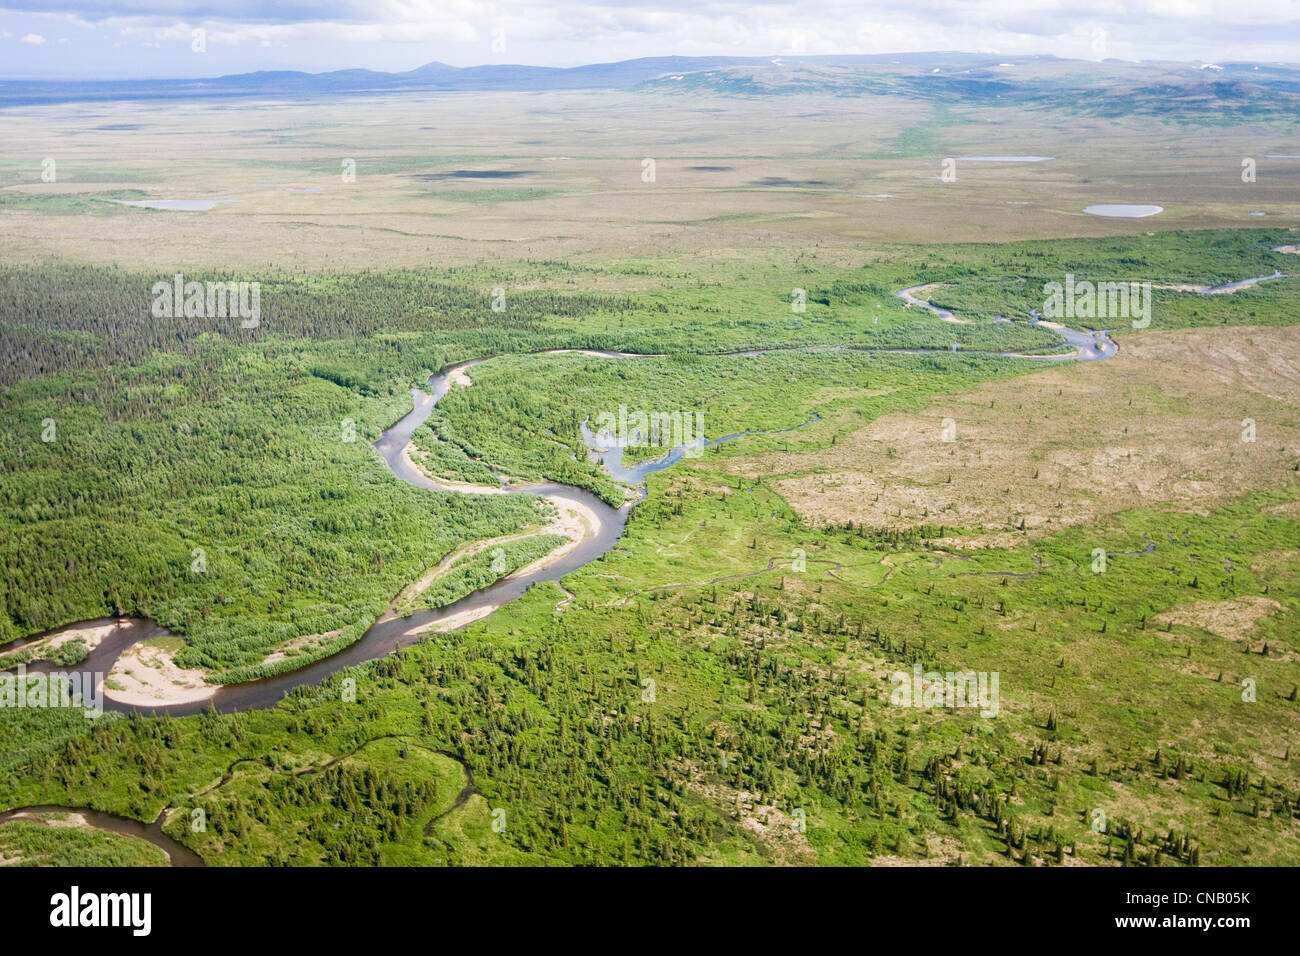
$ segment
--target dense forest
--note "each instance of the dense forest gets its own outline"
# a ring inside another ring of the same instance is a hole
[[[367,399],[313,375],[303,366],[312,360],[289,349],[245,348],[213,343],[192,360],[160,355],[127,370],[104,369],[46,377],[12,386],[0,407],[0,558],[6,571],[0,584],[7,613],[0,621],[0,635],[11,637],[110,614],[143,614],[187,637],[182,663],[245,677],[281,643],[300,636],[346,629],[340,641],[356,638],[405,585],[461,542],[516,531],[541,517],[534,499],[517,496],[487,498],[425,492],[396,481],[365,440],[404,411],[405,394]],[[102,395],[98,401],[68,401],[70,392]],[[354,419],[359,437],[349,441],[346,421]]]

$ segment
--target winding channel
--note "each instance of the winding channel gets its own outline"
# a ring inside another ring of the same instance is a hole
[[[428,477],[406,454],[413,435],[468,369],[497,355],[454,363],[430,377],[428,392],[412,387],[412,410],[384,432],[373,446],[394,476],[412,485],[439,492],[527,494],[544,497],[561,506],[570,504],[593,520],[588,534],[573,547],[548,560],[518,571],[443,607],[418,609],[404,618],[389,611],[376,620],[358,641],[327,657],[275,676],[218,687],[209,698],[184,702],[141,705],[103,698],[106,710],[183,716],[207,711],[236,712],[273,707],[294,688],[318,684],[336,672],[384,656],[416,643],[445,621],[444,631],[456,630],[510,602],[536,584],[559,580],[610,552],[624,531],[632,501],[616,509],[589,491],[551,481],[490,489],[440,483]],[[1075,351],[1042,355],[985,351],[969,353],[1056,362],[1064,360],[1096,361],[1112,358],[1119,346],[1104,330],[1082,331],[1033,317],[1030,322],[1055,330]],[[624,466],[620,447],[603,447],[584,422],[581,431],[591,459],[598,460],[615,480],[639,486],[649,473],[667,468],[688,455],[687,445],[674,448],[661,458]],[[75,669],[108,675],[125,650],[142,641],[171,634],[154,621],[130,619],[135,626],[114,628]],[[922,284],[895,293],[910,306],[922,307],[946,323],[967,323],[918,295],[933,284]],[[534,354],[581,354],[618,360],[661,358],[662,354],[583,349],[553,349]],[[828,351],[861,348],[844,346],[789,346],[715,353],[721,356],[750,356],[779,351]],[[1276,273],[1202,290],[1206,294],[1228,293],[1284,274]],[[947,351],[939,348],[884,348],[864,350],[919,354]],[[30,674],[61,669],[53,661],[39,660],[26,666]],[[708,447],[752,433],[741,432],[698,443]],[[111,618],[63,626],[57,630],[114,623]],[[39,637],[11,643],[13,649]],[[795,427],[800,428],[820,420],[816,417]]]
[[[1029,323],[1049,328],[1061,335],[1065,342],[1074,347],[1076,352],[1038,355],[1010,352],[985,352],[975,353],[1048,361],[1078,360],[1083,361],[1097,361],[1113,357],[1118,351],[1118,344],[1103,330],[1091,332],[1074,329],[1038,318],[1036,309]],[[928,300],[916,297],[912,294],[924,290],[932,284],[924,284],[903,289],[895,294],[909,305],[921,307],[935,314],[941,321],[961,325],[972,324],[967,320],[957,318],[951,311],[935,305]],[[1010,321],[1000,317],[997,321]]]
[[[427,420],[436,404],[462,379],[464,371],[497,355],[454,363],[430,377],[428,392],[412,387],[412,410],[383,433],[373,447],[396,477],[412,485],[439,492],[528,494],[545,497],[559,505],[572,505],[592,518],[594,526],[576,545],[550,560],[528,566],[439,609],[419,609],[404,617],[389,611],[376,620],[358,641],[327,657],[271,677],[218,687],[212,695],[201,700],[143,705],[116,701],[104,694],[104,708],[112,711],[183,716],[207,711],[236,712],[273,707],[294,688],[319,684],[337,671],[388,655],[420,641],[441,622],[449,622],[443,631],[455,630],[516,599],[536,583],[555,582],[609,553],[622,535],[633,501],[616,509],[589,491],[552,481],[490,489],[440,483],[427,476],[409,457],[406,450],[415,431]],[[984,351],[968,353],[1057,362],[1064,360],[1096,361],[1112,358],[1119,346],[1106,332],[1077,330],[1035,318],[1031,322],[1056,330],[1075,351],[1042,355]],[[116,627],[74,669],[108,675],[124,652],[142,641],[171,634],[152,620],[131,618],[132,627]],[[686,445],[674,448],[661,458],[625,467],[620,448],[605,448],[584,422],[581,431],[591,459],[600,461],[614,480],[639,486],[648,474],[668,467],[688,456]],[[949,311],[916,296],[932,284],[922,284],[895,293],[909,305],[924,308],[945,322],[967,324]],[[662,354],[583,349],[553,349],[534,354],[581,354],[618,360],[661,358]],[[769,352],[859,350],[858,346],[786,346],[715,353],[720,356],[753,356]],[[1203,290],[1207,293],[1225,293],[1283,275],[1279,272]],[[877,348],[864,351],[920,354],[949,351],[940,348]],[[47,659],[27,664],[28,674],[66,669]],[[57,631],[114,623],[112,618],[62,626]],[[710,447],[752,432],[742,432],[699,443]],[[14,649],[39,639],[40,635],[8,645]],[[800,428],[820,420],[816,417],[795,427]]]
[[[182,867],[204,867],[204,862],[199,855],[163,832],[162,827],[167,812],[165,808],[152,823],[147,824],[134,819],[90,808],[55,805],[34,805],[0,813],[0,825],[14,820],[27,819],[50,826],[58,825],[42,819],[45,815],[54,814],[79,817],[87,828],[108,832],[147,841],[162,850],[171,866]]]
[[[186,716],[208,711],[237,712],[273,707],[294,688],[319,684],[338,671],[388,655],[418,642],[442,621],[453,622],[446,630],[457,629],[516,599],[535,584],[558,580],[611,552],[624,530],[632,501],[616,509],[589,491],[552,481],[514,486],[504,493],[543,496],[560,505],[571,504],[592,515],[594,526],[578,544],[554,560],[502,578],[454,602],[436,609],[420,608],[404,618],[389,611],[376,620],[356,642],[333,654],[299,668],[265,678],[219,686],[212,695],[197,700],[143,705],[115,700],[103,693],[104,709],[118,712]],[[415,486],[439,492],[469,493],[500,492],[504,489],[473,489],[431,480],[409,457],[406,450],[414,434],[465,370],[488,359],[484,358],[454,363],[429,378],[429,392],[411,388],[413,409],[383,433],[373,447],[396,477]],[[74,669],[107,676],[123,653],[138,643],[172,633],[151,620],[133,619],[135,626],[115,628]],[[609,456],[608,469],[620,480],[641,482],[648,473],[666,468],[685,457],[685,447],[673,448],[662,458],[625,468],[621,463],[621,450],[600,447],[597,437],[582,428],[592,456]],[[559,349],[540,354],[561,354],[574,352],[619,360],[660,357],[656,355],[607,351]],[[27,673],[45,673],[69,669],[48,659],[28,664]],[[110,618],[60,628],[95,626],[114,623]],[[706,442],[709,446],[743,436],[743,432]],[[725,353],[731,355],[753,355],[773,349]],[[935,349],[898,349],[902,352],[944,351]],[[1080,332],[1092,348],[1092,337]]]
[[[574,505],[594,516],[594,527],[576,546],[551,560],[505,577],[442,608],[416,610],[405,618],[386,612],[356,642],[334,654],[297,669],[266,678],[219,687],[209,699],[181,703],[138,706],[102,697],[106,711],[183,716],[207,711],[236,712],[273,707],[294,688],[319,684],[337,671],[388,655],[418,642],[439,622],[464,618],[446,629],[456,630],[520,596],[535,584],[559,580],[610,552],[622,535],[633,501],[615,509],[591,492],[551,481],[494,489],[477,489],[436,482],[417,467],[406,452],[413,435],[467,369],[498,355],[454,363],[430,377],[428,393],[412,387],[413,409],[383,433],[373,447],[396,477],[412,485],[439,492],[531,494]],[[163,850],[172,866],[204,866],[199,856],[161,831],[165,811],[150,824],[94,809],[44,805],[0,811],[0,823],[50,813],[76,814],[90,827],[146,840]],[[124,652],[139,642],[172,633],[149,619],[130,618],[134,626],[114,628],[74,669],[107,675]],[[1075,353],[1032,355],[1010,352],[973,352],[1051,362],[1064,360],[1097,361],[1115,356],[1119,346],[1103,331],[1087,332],[1036,319],[1030,321],[1056,330]],[[590,457],[601,462],[615,480],[638,485],[649,473],[669,467],[686,456],[686,445],[674,448],[661,458],[624,467],[621,448],[605,448],[584,422],[581,429]],[[920,284],[895,293],[909,305],[924,308],[948,323],[967,324],[948,311],[912,294],[928,288]],[[583,349],[555,349],[533,354],[577,353],[614,359],[656,358],[664,355]],[[715,355],[749,356],[778,351],[830,351],[856,347],[838,346],[756,348]],[[1206,293],[1225,293],[1283,275],[1278,273],[1202,290]],[[28,664],[28,674],[66,669],[46,659]],[[913,354],[948,350],[926,348],[864,349]],[[114,623],[112,618],[62,626],[55,631]],[[701,443],[708,447],[751,434],[748,430]],[[12,642],[10,648],[22,647],[45,635]],[[472,775],[460,800],[473,789]],[[801,428],[821,419],[816,417],[793,428]]]

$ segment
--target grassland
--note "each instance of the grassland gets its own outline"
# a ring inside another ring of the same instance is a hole
[[[1300,467],[1300,370],[1293,364],[1300,336],[1291,328],[1215,328],[1121,336],[1122,349],[1114,360],[1048,369],[1034,376],[1032,391],[1017,379],[989,383],[930,403],[923,412],[883,415],[828,448],[733,458],[727,464],[734,475],[772,481],[804,519],[818,525],[917,526],[944,523],[968,545],[1022,531],[1035,534],[1073,525],[1092,525],[1117,511],[1156,504],[1178,506],[1196,514],[1253,492],[1291,485]],[[944,422],[952,422],[951,442],[944,440]]]
[[[1148,109],[1128,116],[1088,115],[1079,101],[1034,103],[936,96],[916,100],[887,91],[838,97],[813,90],[794,96],[734,96],[724,92],[552,92],[541,98],[521,94],[425,95],[265,103],[243,110],[203,101],[179,109],[125,102],[6,109],[0,121],[0,196],[97,196],[128,188],[159,198],[220,198],[241,200],[203,213],[182,213],[95,204],[79,213],[64,198],[57,216],[25,199],[0,200],[9,242],[0,253],[4,262],[42,262],[52,256],[152,270],[318,271],[466,265],[489,269],[527,262],[606,263],[625,260],[661,268],[700,262],[767,269],[800,260],[844,266],[895,245],[1123,236],[1297,222],[1300,160],[1266,157],[1300,153],[1294,114],[1263,114],[1224,125],[1214,110],[1186,116]],[[1128,221],[1087,216],[1083,207],[1103,202],[1151,202],[1166,208],[1159,217]],[[1053,156],[1041,164],[958,162],[956,183],[939,180],[944,158],[1029,153]],[[41,182],[42,158],[57,160],[58,181]],[[1256,182],[1241,181],[1243,157],[1257,161]],[[654,183],[641,181],[644,158],[656,160]],[[341,178],[345,158],[356,162],[355,182]]]
[[[481,621],[340,674],[267,710],[178,718],[0,710],[0,806],[83,805],[153,821],[215,865],[738,864],[1293,865],[1300,857],[1300,770],[1289,748],[1300,730],[1300,434],[1294,278],[1219,297],[1157,289],[1151,329],[1118,328],[1118,358],[1063,366],[986,352],[1051,353],[1058,337],[1024,319],[1062,276],[1200,286],[1292,268],[1299,165],[1261,157],[1294,149],[1295,121],[1267,110],[1225,125],[1194,113],[1065,116],[1059,103],[1013,113],[974,95],[919,104],[894,90],[715,91],[411,96],[219,111],[229,154],[204,139],[218,111],[206,103],[172,114],[129,103],[0,110],[0,130],[38,130],[22,147],[0,146],[0,482],[0,641],[115,612],[150,615],[181,636],[159,649],[228,682],[296,666],[350,642],[397,598],[442,605],[555,546],[530,498],[428,492],[398,483],[366,443],[410,409],[409,390],[452,361],[484,357],[413,437],[425,470],[446,478],[496,485],[498,476],[579,484],[617,503],[625,493],[587,460],[578,425],[619,408],[703,413],[706,436],[750,432],[651,477],[616,549],[560,582],[540,585]],[[261,324],[153,318],[150,286],[172,274],[262,283]],[[1000,674],[999,714],[891,706],[891,675],[914,667]],[[152,849],[70,828],[4,827],[5,859],[149,863]],[[202,214],[110,205],[120,189],[156,197],[241,199]],[[1052,153],[1048,164],[959,164],[956,184],[937,180],[943,156]],[[1138,221],[1094,219],[1080,208],[1103,201],[1159,202],[1166,213]],[[945,324],[893,295],[920,283],[969,324]],[[618,360],[546,349],[610,349],[655,355]],[[1259,182],[1240,182],[1241,156],[1261,156]],[[42,155],[59,158],[58,182],[39,181]],[[657,158],[655,183],[639,178],[645,156]]]

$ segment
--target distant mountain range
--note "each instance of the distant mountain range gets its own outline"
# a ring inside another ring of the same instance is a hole
[[[118,80],[82,81],[0,80],[0,104],[8,105],[100,100],[358,94],[404,91],[526,91],[628,88],[661,76],[729,68],[773,66],[780,57],[694,57],[666,56],[562,68],[519,65],[487,65],[459,68],[435,61],[402,74],[353,69],[314,74],[297,71],[264,71],[200,79]],[[799,62],[847,67],[855,65],[888,62],[921,65],[964,55],[923,53],[886,56],[838,56],[798,57]],[[973,61],[988,61],[990,57],[969,57]]]
[[[1282,95],[1282,101],[1268,106],[1286,109],[1300,92],[1300,69],[1272,64],[1186,64],[1071,61],[1050,56],[1006,56],[949,52],[876,55],[737,57],[655,57],[563,68],[516,65],[488,65],[461,68],[433,62],[408,72],[392,73],[355,69],[313,74],[294,71],[265,71],[201,79],[74,81],[0,80],[0,107],[86,101],[267,97],[281,98],[421,92],[634,89],[748,95],[818,92],[846,95],[882,94],[969,100],[1040,98],[1048,94],[1111,88],[1116,82],[1128,90],[1168,91],[1227,101]]]

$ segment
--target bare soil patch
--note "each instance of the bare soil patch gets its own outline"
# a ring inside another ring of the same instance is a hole
[[[175,664],[171,654],[166,648],[146,642],[133,645],[125,650],[116,661],[105,682],[104,695],[117,702],[142,707],[159,706],[205,700],[213,696],[218,688],[205,682],[205,672],[198,669],[184,669]]]
[[[120,630],[128,630],[139,627],[142,622],[131,618],[121,618],[104,623],[75,625],[56,632],[0,655],[0,667],[6,667],[6,659],[19,656],[30,649],[33,653],[33,659],[49,659],[58,648],[71,641],[81,639],[89,650],[93,650],[108,636]]]

